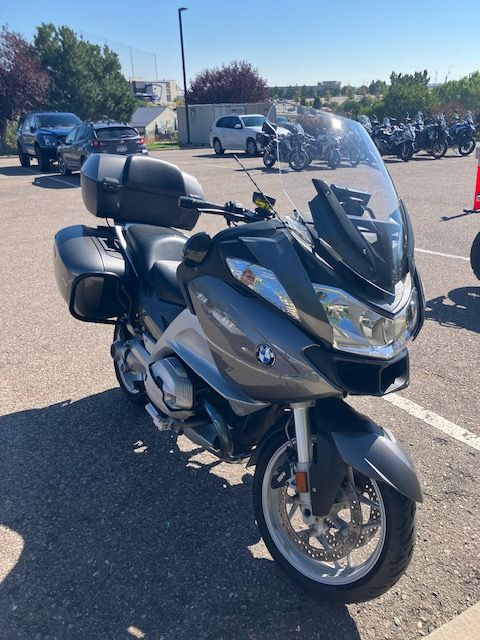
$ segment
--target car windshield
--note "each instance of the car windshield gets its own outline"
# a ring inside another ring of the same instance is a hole
[[[83,123],[74,113],[49,113],[47,114],[39,114],[36,118],[37,127],[55,128],[60,127],[73,127]]]
[[[138,135],[135,129],[128,127],[107,127],[103,128],[96,129],[96,134],[97,138],[102,139],[116,139],[137,137]]]
[[[315,114],[307,113],[297,118],[305,133],[292,133],[287,141],[279,137],[277,144],[277,161],[273,171],[277,174],[278,187],[274,196],[288,203],[285,208],[294,214],[290,220],[296,230],[303,228],[305,238],[310,235],[314,252],[335,268],[347,268],[353,276],[359,277],[392,296],[401,295],[408,268],[408,257],[411,246],[407,214],[401,205],[388,173],[371,138],[361,124],[355,121],[320,111]],[[277,122],[274,105],[268,115],[268,122]],[[282,191],[284,198],[278,196]]]
[[[252,127],[257,126],[261,127],[267,118],[264,116],[256,115],[254,116],[242,116],[241,118],[245,127]]]

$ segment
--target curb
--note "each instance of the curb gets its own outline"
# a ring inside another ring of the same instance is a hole
[[[480,601],[462,613],[427,636],[425,640],[480,640]]]

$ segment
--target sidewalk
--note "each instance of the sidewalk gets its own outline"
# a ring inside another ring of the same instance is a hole
[[[455,618],[427,636],[425,640],[480,640],[480,602],[461,613]]]

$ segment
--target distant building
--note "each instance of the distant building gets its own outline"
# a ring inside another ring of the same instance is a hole
[[[153,106],[151,107],[138,107],[133,114],[130,120],[130,124],[137,129],[139,132],[150,140],[155,140],[155,130],[160,134],[172,132],[177,129],[177,119],[176,112],[171,108],[164,106]]]
[[[341,82],[339,81],[330,80],[326,81],[317,82],[317,91],[318,95],[323,96],[328,90],[331,95],[339,95],[341,87]]]
[[[130,81],[132,93],[137,97],[144,100],[158,104],[165,105],[174,102],[175,98],[180,94],[175,80],[148,81],[141,79],[134,79]]]

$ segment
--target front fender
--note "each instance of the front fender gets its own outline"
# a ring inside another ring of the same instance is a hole
[[[366,416],[356,411],[342,400],[332,398],[318,403],[315,409],[316,413],[316,418],[315,422],[317,429],[329,432],[342,460],[367,477],[386,483],[402,494],[416,502],[423,502],[420,484],[412,460],[390,432],[382,428]]]

